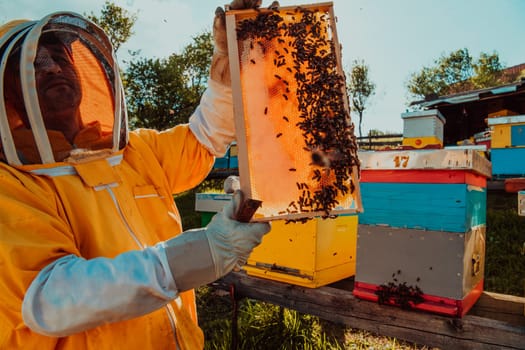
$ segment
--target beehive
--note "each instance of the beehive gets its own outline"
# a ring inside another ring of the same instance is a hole
[[[361,187],[365,211],[359,215],[359,220],[356,275],[353,293],[359,298],[452,316],[461,317],[473,306],[483,290],[486,227],[487,181],[491,173],[491,164],[479,151],[468,147],[452,147],[443,149],[373,152],[359,152],[362,164]]]
[[[469,147],[452,147],[444,149],[412,150],[371,152],[367,151],[358,152],[362,163],[361,178],[362,199],[365,211],[359,215],[360,224],[379,225],[402,228],[443,231],[464,233],[481,224],[486,224],[486,194],[487,180],[491,173],[491,163],[476,150]]]
[[[521,177],[525,175],[525,166],[523,162],[517,160],[523,159],[525,155],[525,115],[512,115],[508,116],[492,117],[487,120],[488,125],[492,128],[491,154],[492,168],[492,174],[494,178],[498,178]]]
[[[251,220],[264,221],[282,219],[293,221],[316,217],[355,213],[361,209],[359,192],[357,146],[351,121],[343,71],[341,65],[332,3],[288,7],[282,7],[277,10],[270,9],[226,11],[226,20],[238,148],[239,172],[242,190],[246,197],[262,201],[262,205]]]
[[[516,116],[512,116],[494,117],[487,120],[488,125],[492,128],[492,148],[522,147],[525,146],[525,115],[518,115]]]
[[[253,250],[244,267],[248,275],[279,281],[311,288],[315,288],[335,282],[348,277],[354,276],[356,267],[356,248],[358,219],[357,215],[340,215],[336,218],[315,218],[305,223],[286,223],[282,220],[272,222],[272,230],[264,236],[262,243]]]
[[[430,146],[443,146],[443,134],[445,119],[439,111],[434,109],[435,110],[428,110],[408,112],[404,113],[401,115],[404,125],[402,146],[409,146],[415,148],[424,148]]]
[[[358,219],[357,215],[341,215],[335,218],[315,218],[305,223],[287,223],[283,220],[273,221],[271,231],[264,236],[261,244],[254,249],[243,268],[250,275],[297,285],[314,288],[328,284],[354,275],[356,267],[356,248]],[[218,193],[197,193],[195,208],[201,215],[201,226],[206,226],[214,215],[224,207],[232,198],[232,194]]]
[[[231,201],[232,194],[220,193],[196,193],[195,198],[195,211],[200,213],[201,217],[201,224],[203,227],[207,225],[215,214],[223,209],[226,204]]]

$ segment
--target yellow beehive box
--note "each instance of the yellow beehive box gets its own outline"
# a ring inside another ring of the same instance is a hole
[[[491,113],[488,114],[488,118],[492,118],[506,116],[511,116],[519,114],[509,109],[502,109],[495,112]]]
[[[517,143],[521,143],[515,136],[516,140],[513,140],[513,134],[512,130],[519,126],[525,125],[525,115],[515,115],[511,116],[492,117],[487,120],[488,126],[492,128],[492,133],[491,148],[502,148],[513,147],[513,144]]]
[[[510,125],[494,125],[493,127],[491,145],[492,148],[505,148],[510,146],[511,144],[511,130]]]
[[[332,283],[355,275],[358,215],[347,215],[329,219],[316,218],[305,223],[290,223],[286,224],[284,220],[273,221],[271,231],[265,235],[261,244],[251,254],[245,267],[247,274],[297,285],[313,288]]]
[[[247,199],[262,203],[253,216],[252,221],[267,221],[280,220],[295,221],[346,214],[354,214],[361,210],[359,187],[359,161],[357,155],[357,144],[350,116],[344,73],[342,69],[340,46],[337,40],[335,17],[332,3],[326,3],[255,10],[226,10],[226,21],[230,62],[241,188]]]
[[[421,148],[425,148],[432,145],[442,147],[443,145],[443,140],[435,136],[424,136],[420,137],[404,137],[402,141],[402,145],[405,146],[409,146],[417,149]]]

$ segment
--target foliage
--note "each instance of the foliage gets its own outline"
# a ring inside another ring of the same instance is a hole
[[[520,217],[517,212],[517,206],[516,193],[504,194],[497,194],[489,193],[488,197],[485,269],[485,289],[491,291],[506,294],[521,296],[525,296],[525,253],[524,249],[525,245],[525,217]]]
[[[370,98],[375,92],[375,84],[370,81],[368,75],[369,71],[369,67],[365,64],[363,60],[355,60],[352,65],[348,87],[348,91],[351,97],[351,103],[352,109],[358,113],[359,119],[358,125],[359,137],[362,137],[362,123],[363,115]]]
[[[106,1],[98,18],[92,11],[91,15],[86,15],[89,19],[101,27],[107,34],[112,44],[115,51],[118,51],[121,45],[127,41],[133,34],[132,28],[137,20],[137,15],[129,12],[126,10],[116,5],[108,0]]]
[[[499,59],[499,55],[495,52],[491,54],[481,53],[478,59],[474,60],[467,49],[463,48],[442,56],[434,61],[434,65],[429,67],[423,67],[420,72],[412,73],[407,84],[407,89],[414,99],[423,99],[427,96],[439,96],[477,89],[495,86],[499,84],[501,75],[502,65]]]
[[[384,132],[377,129],[372,129],[370,130],[369,131],[368,136],[377,136],[386,135],[387,133],[388,132]]]
[[[499,57],[496,53],[490,54],[485,53],[481,53],[479,57],[477,63],[473,64],[474,74],[471,80],[473,85],[475,89],[486,87],[490,87],[495,86],[501,83],[500,73],[502,69],[502,65],[499,59]]]
[[[238,307],[238,320],[237,341],[238,349],[280,349],[284,350],[307,349],[342,349],[335,338],[323,330],[322,325],[318,318],[274,305],[249,299],[236,300]],[[200,324],[204,331],[206,339],[205,349],[231,349],[232,337],[232,299],[216,293],[209,287],[203,287],[198,290],[198,308]]]
[[[206,86],[213,49],[211,32],[204,32],[193,39],[192,43],[184,48],[181,54],[174,53],[166,59],[158,59],[136,58],[129,63],[124,75],[124,83],[126,91],[129,117],[132,128],[141,127],[152,128],[160,130],[182,123],[186,123],[198,104]]]

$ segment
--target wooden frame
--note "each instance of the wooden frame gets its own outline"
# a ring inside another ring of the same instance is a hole
[[[353,214],[362,210],[359,188],[359,163],[353,125],[350,119],[349,104],[336,29],[332,3],[270,9],[225,11],[238,148],[239,172],[242,190],[246,198],[263,202],[251,221],[267,221],[281,219],[292,221],[301,221],[318,216],[327,217],[343,214]]]

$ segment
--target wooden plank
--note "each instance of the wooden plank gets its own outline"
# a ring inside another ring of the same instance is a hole
[[[519,317],[515,312],[520,304],[523,311],[523,298],[505,298],[492,293],[482,298],[484,307],[480,307],[478,312],[484,316],[469,314],[460,319],[380,305],[372,302],[356,299],[351,292],[352,283],[344,282],[313,289],[255,277],[247,275],[243,272],[236,272],[226,276],[215,283],[216,288],[227,290],[233,285],[237,295],[271,303],[292,309],[353,328],[365,330],[378,334],[424,345],[448,349],[525,349],[525,316]],[[514,317],[514,323],[488,318],[493,313],[491,308],[497,310],[502,308]]]
[[[489,318],[525,327],[525,318],[524,314],[525,298],[514,296],[495,293],[485,291],[477,302],[470,311],[469,314],[487,318]]]

